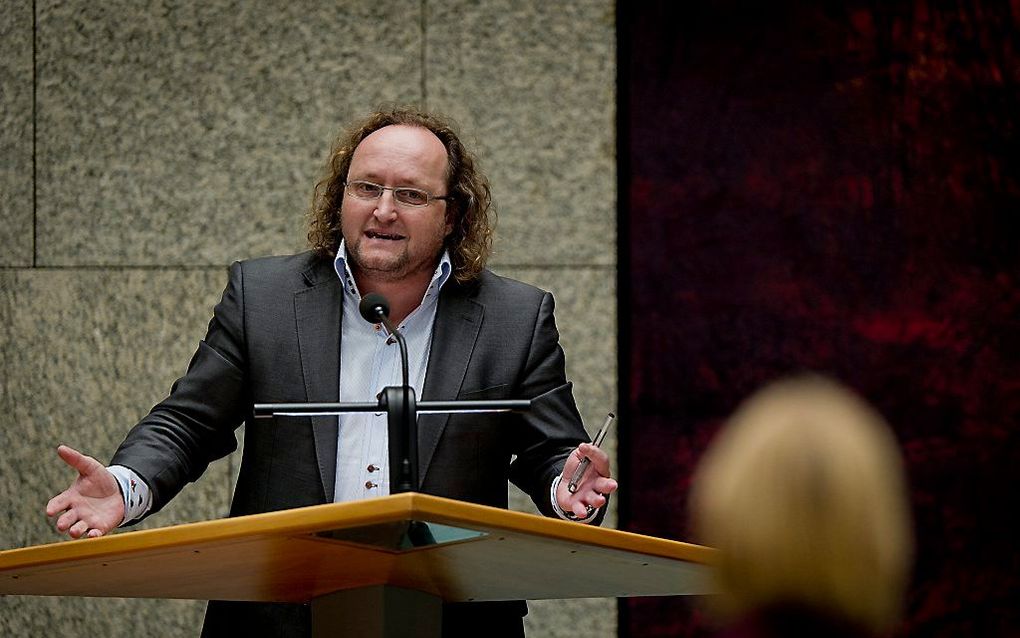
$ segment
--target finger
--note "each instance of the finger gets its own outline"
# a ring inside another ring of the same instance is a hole
[[[578,489],[574,491],[577,494],[582,494],[590,492],[599,492],[605,494],[613,493],[618,487],[616,480],[604,475],[594,469],[585,472],[582,478],[579,482]]]
[[[65,511],[56,521],[56,529],[60,532],[67,532],[79,519],[76,511],[72,509]]]
[[[574,503],[572,507],[572,511],[575,517],[580,518],[586,518],[589,513],[587,509],[587,505],[579,500]]]
[[[88,529],[87,536],[90,538],[97,538],[104,535],[104,531],[96,528]]]
[[[595,468],[600,475],[605,476],[610,476],[610,461],[608,456],[605,451],[591,444],[583,443],[578,448],[578,453],[585,457],[589,458],[591,462],[591,466]]]
[[[605,495],[611,494],[617,490],[619,486],[617,481],[615,479],[603,477],[598,477],[593,483],[593,490],[598,493]]]
[[[584,457],[580,452],[578,448],[575,448],[566,459],[563,471],[563,475],[568,478],[572,475]]]
[[[88,531],[88,525],[84,520],[80,520],[75,523],[69,528],[68,533],[72,538],[79,538]]]
[[[587,518],[593,510],[598,508],[605,504],[606,499],[592,492],[588,492],[583,498],[576,498],[569,504],[569,511],[579,518]]]
[[[591,460],[593,463],[601,455],[606,455],[600,449],[589,443],[580,443],[571,453],[567,458],[564,469],[566,474],[568,472],[572,473],[582,461],[592,455],[595,456]],[[606,457],[606,463],[608,463],[608,457]]]
[[[583,489],[572,495],[573,499],[578,501],[585,505],[589,505],[597,508],[605,506],[608,500],[607,497],[618,489],[618,483],[613,479],[601,477],[596,480],[592,481]],[[574,510],[574,500],[570,500],[570,508]]]
[[[92,473],[103,466],[97,460],[78,451],[66,445],[60,445],[57,449],[58,454],[65,463],[78,471],[81,475],[88,475]]]
[[[59,457],[67,464],[72,467],[74,467],[75,463],[82,454],[77,450],[66,445],[60,444],[56,450]]]
[[[607,498],[603,495],[594,491],[589,491],[585,495],[580,501],[586,506],[590,506],[595,508],[599,508],[603,506],[607,503]]]
[[[70,505],[71,498],[67,491],[65,491],[55,496],[47,503],[45,511],[48,517],[52,517],[68,509]]]

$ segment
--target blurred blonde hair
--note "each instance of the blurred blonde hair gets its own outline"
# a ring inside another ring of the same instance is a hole
[[[878,633],[889,630],[898,618],[912,558],[912,535],[904,475],[896,441],[882,417],[861,399],[835,382],[812,375],[774,383],[755,394],[740,407],[707,452],[695,474],[691,497],[691,510],[698,539],[721,550],[714,572],[719,596],[709,603],[725,616],[735,616],[777,604],[802,604],[847,619]]]

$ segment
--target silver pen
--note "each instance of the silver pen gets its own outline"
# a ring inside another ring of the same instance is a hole
[[[568,491],[571,493],[576,493],[580,481],[591,462],[589,458],[585,456],[576,469],[568,485]],[[605,421],[596,434],[592,444],[596,447],[601,447],[610,427],[615,418],[615,413],[608,413]]]

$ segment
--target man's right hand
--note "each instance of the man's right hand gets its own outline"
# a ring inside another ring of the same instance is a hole
[[[56,530],[73,538],[100,536],[116,528],[122,521],[125,513],[123,497],[114,476],[97,460],[67,446],[62,445],[57,448],[57,453],[64,462],[78,472],[78,476],[69,488],[51,499],[46,506],[46,513],[48,517],[60,516],[56,521]]]

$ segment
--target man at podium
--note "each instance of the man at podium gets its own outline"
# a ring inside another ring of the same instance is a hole
[[[411,109],[377,111],[354,126],[335,143],[324,178],[315,187],[308,236],[312,250],[299,254],[235,262],[230,268],[227,286],[185,375],[174,383],[169,395],[131,430],[108,466],[63,445],[57,452],[79,475],[71,486],[48,503],[47,515],[58,516],[56,528],[72,537],[98,536],[157,512],[212,462],[236,449],[235,428],[246,423],[242,463],[229,515],[234,516],[384,495],[390,492],[386,414],[365,413],[286,420],[252,419],[253,403],[371,401],[383,387],[401,384],[399,349],[383,326],[364,321],[357,310],[363,294],[379,293],[389,300],[391,320],[407,338],[410,384],[422,400],[476,399],[533,399],[532,409],[525,414],[422,415],[419,420],[419,492],[506,508],[508,478],[529,494],[543,514],[589,523],[599,521],[608,495],[616,489],[605,454],[589,443],[566,377],[550,293],[496,275],[484,268],[491,248],[494,219],[488,182],[449,124],[435,115]],[[310,635],[310,613],[305,605],[210,601],[202,634]],[[475,634],[481,626],[491,635],[523,635],[524,602],[445,605],[443,635]],[[592,463],[574,494],[566,488],[571,475],[584,456]]]

